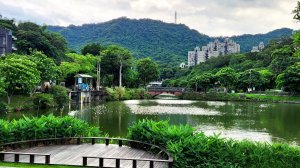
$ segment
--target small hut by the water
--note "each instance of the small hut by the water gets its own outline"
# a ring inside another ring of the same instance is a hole
[[[85,74],[79,74],[75,75],[75,89],[73,90],[78,91],[89,91],[93,90],[93,77],[89,75]]]

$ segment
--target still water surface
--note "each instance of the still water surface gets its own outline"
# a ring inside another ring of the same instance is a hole
[[[22,117],[22,115],[31,116],[38,116],[44,114],[48,114],[52,113],[57,116],[62,115],[70,115],[84,120],[92,125],[100,127],[100,129],[111,136],[117,137],[118,136],[122,137],[126,136],[128,127],[137,120],[146,118],[156,120],[169,120],[171,124],[189,124],[196,128],[197,131],[203,131],[206,135],[220,134],[221,137],[228,137],[236,139],[249,139],[255,141],[278,142],[284,142],[295,145],[300,145],[300,104],[260,103],[262,102],[235,102],[197,101],[168,99],[159,99],[155,100],[134,100],[110,102],[91,104],[83,106],[77,105],[73,105],[62,110],[55,109],[44,111],[10,113],[0,118],[11,119]]]

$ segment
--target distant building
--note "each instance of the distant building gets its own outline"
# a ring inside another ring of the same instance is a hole
[[[182,68],[182,69],[187,67],[187,64],[183,62],[180,64],[180,68]]]
[[[13,45],[13,40],[17,39],[13,36],[11,31],[3,28],[0,28],[0,56],[4,56],[5,54],[10,53],[13,51],[11,50],[16,50],[16,49]]]
[[[188,54],[188,66],[193,66],[197,65],[202,62],[204,62],[210,58],[225,55],[236,53],[239,53],[240,51],[240,45],[228,38],[226,38],[223,43],[218,40],[216,40],[213,42],[208,43],[206,46],[202,46],[202,48],[198,47],[195,48],[194,51],[189,51]]]
[[[263,42],[260,42],[258,46],[253,46],[252,50],[251,51],[252,53],[257,52],[259,52],[263,50],[264,48],[265,47]]]

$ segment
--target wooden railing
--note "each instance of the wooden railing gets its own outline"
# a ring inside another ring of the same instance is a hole
[[[2,161],[2,163],[5,159],[5,155],[10,154],[14,155],[14,162],[19,162],[20,155],[25,155],[29,156],[29,163],[35,163],[35,156],[45,156],[45,162],[43,163],[48,164],[50,164],[50,154],[33,153],[28,153],[12,152],[0,152],[0,161]]]
[[[120,158],[105,157],[87,156],[83,156],[83,165],[87,165],[87,158],[99,158],[99,166],[103,163],[104,159],[112,159],[116,160],[116,168],[120,164],[120,160],[132,160],[133,168],[135,168],[137,161],[149,161],[150,168],[154,168],[153,167],[154,162],[163,162],[167,164],[169,168],[172,168],[173,159],[169,153],[165,150],[156,145],[151,144],[139,141],[119,138],[97,137],[66,137],[62,138],[41,139],[21,141],[2,144],[0,146],[0,150],[5,150],[31,147],[43,145],[45,146],[50,145],[56,145],[75,144],[79,145],[83,143],[91,143],[92,145],[98,143],[103,143],[108,146],[110,144],[118,144],[119,148],[125,145],[134,148],[146,150],[150,150],[156,153],[156,156],[159,156],[164,159],[150,159]],[[7,152],[0,152],[0,161],[4,161],[5,154],[14,154],[15,156],[14,162],[19,162],[19,155],[30,155],[30,163],[34,163],[34,156],[45,156],[45,164],[50,164],[50,154],[29,153]]]
[[[120,161],[123,160],[128,160],[132,161],[132,168],[137,168],[137,161],[144,161],[149,162],[149,168],[154,168],[154,163],[157,162],[163,162],[168,164],[168,168],[172,168],[173,161],[169,160],[150,159],[146,159],[128,158],[110,157],[105,157],[89,156],[83,156],[83,166],[87,166],[88,164],[88,158],[95,158],[99,159],[99,166],[100,168],[104,168],[104,160],[107,159],[111,159],[115,160],[115,168],[120,168]]]

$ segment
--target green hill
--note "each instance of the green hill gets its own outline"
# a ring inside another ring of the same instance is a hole
[[[67,40],[70,48],[80,52],[81,47],[89,43],[93,43],[98,42],[103,45],[116,44],[128,48],[133,54],[135,58],[151,57],[161,64],[161,66],[178,66],[179,63],[187,60],[187,52],[197,46],[205,45],[214,38],[208,36],[191,29],[185,25],[181,24],[177,24],[167,23],[160,21],[148,19],[137,19],[119,18],[107,22],[95,24],[86,24],[79,26],[71,25],[67,27],[53,26],[49,26],[48,30],[61,33]],[[286,35],[291,36],[292,30],[290,29],[280,29],[267,34],[235,36],[232,38],[241,44],[242,52],[250,51],[253,45],[257,45],[261,41],[266,43],[271,39]]]

